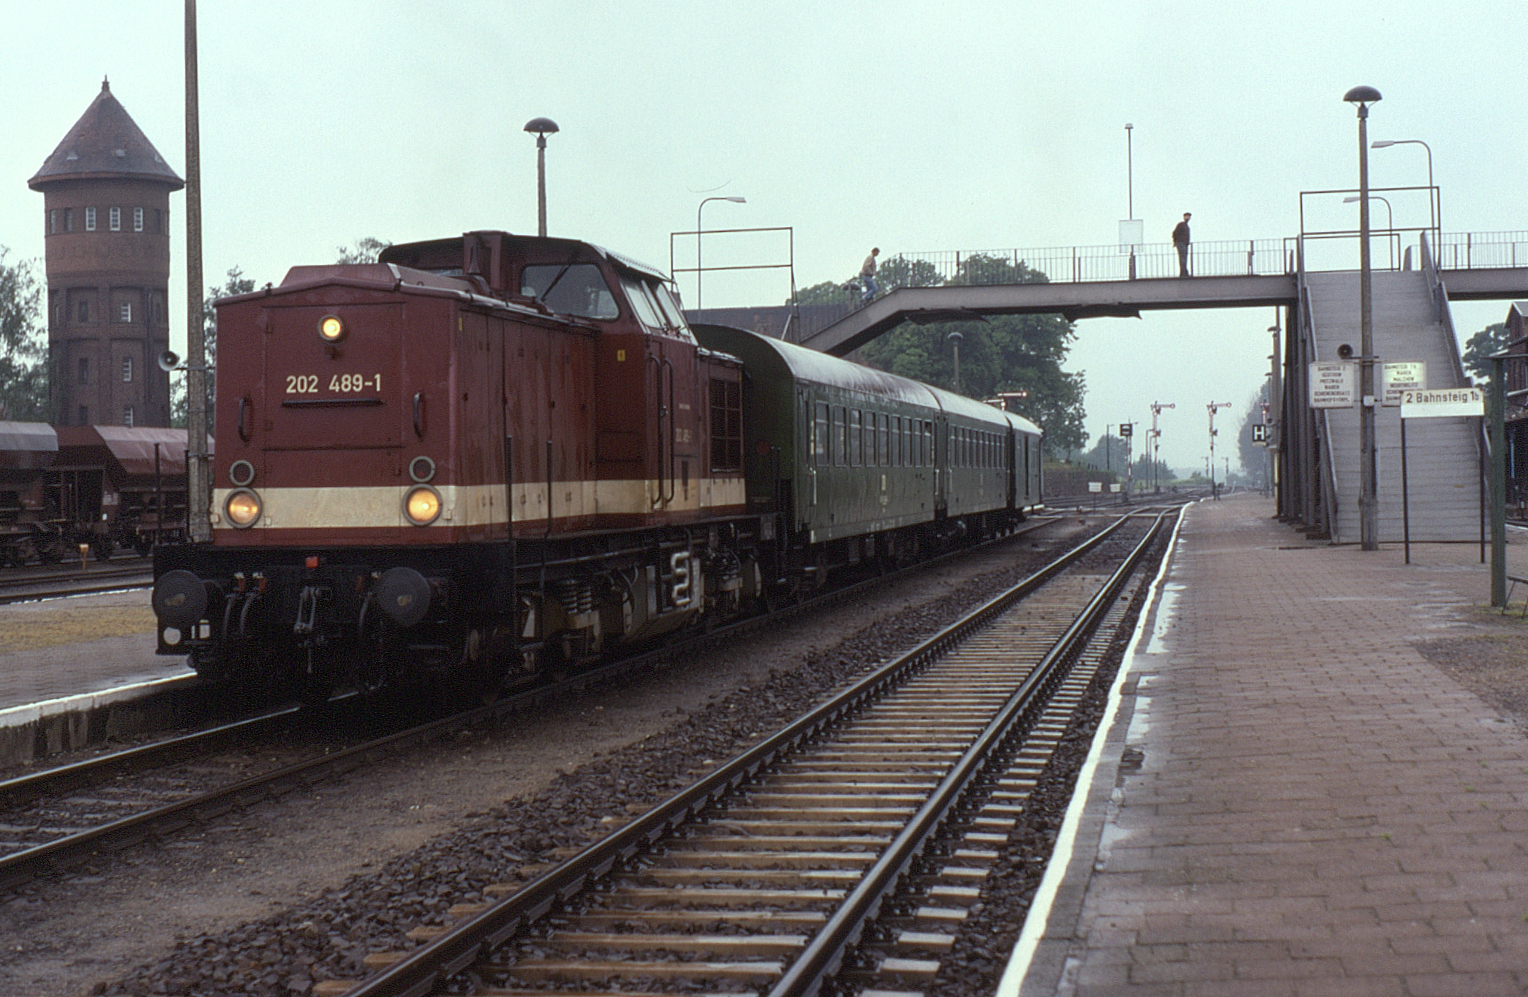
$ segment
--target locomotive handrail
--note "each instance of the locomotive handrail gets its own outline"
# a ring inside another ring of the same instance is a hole
[[[668,370],[668,393],[669,433],[670,437],[676,436],[674,423],[677,410],[675,394],[675,375],[673,363],[666,356],[662,361],[662,366]],[[665,506],[671,503],[675,497],[676,485],[676,440],[672,438],[669,440],[667,469],[668,473],[668,487],[663,499]]]
[[[245,426],[245,415],[250,406],[251,400],[247,394],[239,398],[237,425],[238,433],[242,442],[249,442],[250,436]],[[158,473],[157,469],[158,459],[158,444],[156,444],[156,476]]]
[[[385,404],[381,398],[320,398],[318,399],[293,399],[285,400],[281,403],[283,407],[360,407],[379,406]],[[240,435],[247,443],[248,437],[244,435],[242,427],[242,410],[245,399],[241,399],[241,412]]]
[[[414,392],[413,401],[413,427],[417,438],[423,439],[423,410],[424,394],[422,390]],[[381,403],[379,398],[376,403]]]

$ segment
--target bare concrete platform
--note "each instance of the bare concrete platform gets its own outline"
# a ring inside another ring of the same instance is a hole
[[[1528,993],[1528,740],[1515,725],[1422,656],[1419,642],[1479,632],[1490,580],[1474,544],[1413,546],[1413,565],[1405,566],[1399,544],[1374,552],[1314,543],[1273,519],[1270,502],[1248,497],[1200,504],[1189,511],[1153,605],[1116,687],[1112,721],[1094,743],[1094,761],[1058,844],[1058,861],[1040,891],[999,992],[1004,995],[1282,995],[1487,995]],[[1510,571],[1528,574],[1528,546],[1511,544]]]
[[[155,655],[154,623],[147,590],[0,605],[0,767],[24,764],[61,751],[78,749],[114,736],[175,722],[198,697],[192,691],[198,680],[182,658]]]

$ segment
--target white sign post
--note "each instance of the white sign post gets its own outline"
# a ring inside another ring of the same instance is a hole
[[[1381,365],[1382,405],[1386,407],[1395,407],[1401,405],[1401,391],[1426,389],[1426,363],[1421,361],[1403,361],[1401,362],[1386,362]]]
[[[1409,490],[1407,472],[1407,445],[1406,422],[1413,418],[1460,417],[1485,417],[1483,389],[1475,387],[1449,389],[1404,389],[1400,391],[1401,449],[1403,487],[1403,529],[1405,552],[1405,563],[1409,564]]]
[[[1309,365],[1309,407],[1318,409],[1349,408],[1357,403],[1357,364],[1350,361],[1330,361],[1326,362],[1314,362]]]

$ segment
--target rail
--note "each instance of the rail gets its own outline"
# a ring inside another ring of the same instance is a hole
[[[567,899],[660,840],[809,739],[834,726],[947,651],[1102,544],[1125,524],[1123,518],[897,659],[887,663],[787,726],[608,836],[588,846],[564,864],[542,874],[515,893],[455,926],[346,992],[348,997],[417,997],[431,992],[451,975],[469,966],[483,951],[498,946]],[[876,888],[874,897],[855,895],[854,909],[831,921],[837,942],[858,936],[867,914],[885,892]],[[835,943],[818,950],[807,975],[791,984],[791,992],[811,992],[822,971],[834,966],[841,947]],[[900,860],[885,864],[889,874],[905,867]],[[913,837],[924,837],[922,828]]]

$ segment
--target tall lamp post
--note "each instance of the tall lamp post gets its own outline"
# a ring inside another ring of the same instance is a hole
[[[538,217],[538,235],[544,239],[547,235],[547,222],[545,168],[546,135],[559,132],[559,128],[555,122],[545,116],[531,119],[524,127],[524,132],[537,134]]]
[[[1439,242],[1441,238],[1441,198],[1437,197],[1433,173],[1433,161],[1430,146],[1423,140],[1409,139],[1411,140],[1375,140],[1369,148],[1380,149],[1403,144],[1419,144],[1426,150],[1428,166],[1428,181],[1430,208],[1430,218],[1434,235],[1433,256],[1436,261],[1440,249]]]
[[[1230,407],[1231,403],[1216,403],[1212,401],[1207,406],[1209,417],[1209,456],[1208,460],[1209,476],[1212,489],[1212,497],[1218,499],[1218,490],[1214,476],[1214,462],[1215,439],[1218,433],[1214,425],[1216,410]]]
[[[704,198],[697,207],[697,224],[696,229],[697,241],[697,289],[696,310],[700,309],[702,305],[702,276],[703,272],[702,263],[702,210],[705,204],[714,201],[725,201],[742,204],[747,202],[743,196],[717,196]]]
[[[1148,441],[1152,450],[1152,472],[1154,493],[1160,493],[1157,465],[1160,445],[1159,440],[1161,434],[1157,424],[1161,410],[1175,408],[1175,403],[1162,403],[1154,402],[1151,404],[1152,418],[1151,436]]]
[[[1370,232],[1367,152],[1367,121],[1370,105],[1383,98],[1377,89],[1367,86],[1356,86],[1343,95],[1345,101],[1356,105],[1358,118],[1360,239],[1360,311],[1361,335],[1360,380],[1361,490],[1359,502],[1361,548],[1366,551],[1378,550],[1377,475],[1375,433],[1372,309],[1372,275],[1369,240]]]

